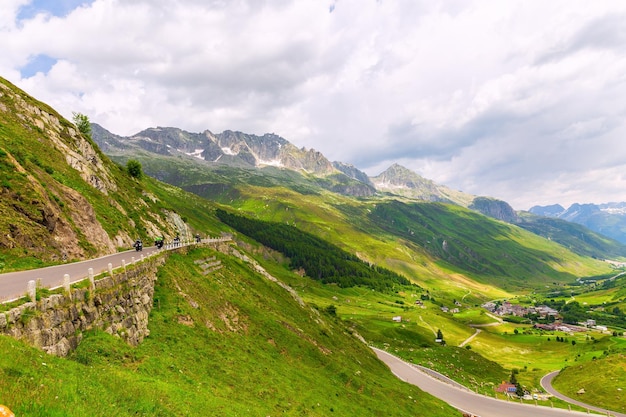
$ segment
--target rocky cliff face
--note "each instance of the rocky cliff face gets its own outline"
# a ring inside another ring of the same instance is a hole
[[[77,243],[81,233],[103,252],[115,251],[115,244],[97,220],[94,210],[84,195],[62,182],[55,180],[54,175],[63,175],[46,162],[43,156],[51,158],[58,155],[67,165],[77,172],[85,183],[104,195],[117,192],[117,185],[105,166],[101,153],[70,124],[52,110],[32,99],[18,89],[0,79],[0,122],[11,137],[4,138],[0,146],[0,170],[4,179],[0,191],[0,231],[3,237],[0,241],[0,249],[9,250],[20,247],[40,253],[42,259],[53,260],[63,255],[70,258],[80,258],[86,253]]]
[[[373,189],[374,186],[367,174],[361,171],[352,165],[341,162],[335,161],[332,165],[338,170],[349,177],[372,187]]]
[[[32,258],[47,262],[57,262],[62,259],[73,260],[115,252],[118,247],[129,247],[137,236],[137,229],[156,234],[165,234],[173,228],[156,201],[148,201],[141,192],[142,186],[113,164],[90,138],[80,133],[74,125],[44,103],[39,102],[0,77],[0,203],[0,270],[14,268],[18,258]],[[120,145],[113,136],[105,136],[104,141],[113,146]]]
[[[514,209],[507,203],[501,200],[484,197],[476,197],[469,207],[470,209],[475,210],[487,216],[509,223],[517,223],[519,220],[518,216]]]

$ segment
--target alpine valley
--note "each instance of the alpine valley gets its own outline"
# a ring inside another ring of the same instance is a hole
[[[346,163],[332,162],[316,150],[299,148],[274,133],[259,136],[233,131],[192,133],[170,127],[149,128],[130,137],[120,137],[93,123],[86,133],[47,106],[0,77],[0,273],[74,261],[129,249],[137,237],[147,242],[157,237],[232,236],[231,248],[220,252],[204,246],[169,255],[158,271],[148,337],[136,347],[127,346],[120,338],[102,331],[87,332],[76,349],[64,359],[47,355],[20,339],[0,335],[0,401],[21,416],[250,415],[337,416],[461,416],[461,412],[395,377],[368,346],[383,348],[404,359],[436,370],[475,391],[505,399],[494,390],[504,380],[516,379],[523,394],[536,395],[541,405],[568,408],[567,403],[544,394],[539,382],[546,373],[562,369],[553,386],[573,398],[584,387],[584,402],[624,412],[626,307],[625,246],[605,229],[592,229],[545,211],[517,212],[504,201],[451,190],[396,164],[374,178]],[[200,274],[194,259],[214,259],[221,267],[210,275]],[[0,305],[0,315],[25,300]],[[138,161],[142,172],[133,174],[129,167]]]

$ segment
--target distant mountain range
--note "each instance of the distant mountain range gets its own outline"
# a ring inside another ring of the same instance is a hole
[[[163,156],[177,156],[189,158],[215,166],[228,166],[246,169],[258,169],[275,168],[295,171],[304,175],[327,179],[326,187],[332,191],[360,197],[371,196],[377,192],[386,193],[427,201],[452,203],[468,207],[473,201],[475,196],[451,189],[424,178],[412,171],[397,164],[393,165],[376,177],[370,177],[365,173],[352,165],[341,162],[331,162],[322,154],[314,149],[298,148],[280,136],[273,134],[267,134],[260,136],[227,130],[221,133],[215,134],[207,130],[201,133],[191,133],[177,128],[167,127],[150,128],[128,137],[117,136],[96,124],[92,124],[92,135],[94,140],[105,153],[115,156],[146,152]]]
[[[612,238],[626,245],[626,202],[620,202],[619,203],[591,204],[573,204],[567,209],[558,204],[546,206],[534,206],[529,211],[534,214],[547,217],[560,219],[579,224],[605,236]]]
[[[390,196],[423,201],[455,204],[508,223],[515,224],[534,233],[556,241],[576,252],[590,256],[624,256],[626,248],[616,242],[626,243],[626,203],[597,206],[591,205],[574,205],[567,210],[560,206],[534,207],[528,212],[516,212],[507,202],[489,197],[477,196],[454,190],[425,178],[399,164],[394,164],[377,176],[372,177],[350,164],[329,161],[323,154],[313,149],[299,148],[274,133],[260,136],[229,130],[216,134],[208,130],[201,133],[192,133],[173,127],[150,128],[128,137],[117,136],[96,124],[92,124],[92,137],[102,150],[113,159],[121,163],[130,158],[139,159],[148,175],[201,195],[215,197],[219,192],[224,199],[230,199],[237,192],[233,185],[238,181],[266,186],[291,184],[292,188],[304,193],[313,192],[315,187],[354,197]],[[197,177],[191,179],[192,171],[179,164],[193,164],[201,168],[195,170]],[[577,228],[568,222],[579,223],[587,228]],[[604,237],[616,240],[612,242]]]

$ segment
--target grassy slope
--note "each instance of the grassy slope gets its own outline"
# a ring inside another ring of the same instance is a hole
[[[88,140],[85,144],[91,144],[116,189],[108,189],[108,194],[98,190],[84,180],[78,171],[69,165],[63,152],[51,138],[55,129],[43,119],[59,120],[59,140],[77,154],[84,154],[83,144],[70,134],[73,125],[48,106],[34,99],[1,78],[3,87],[0,99],[0,184],[0,234],[11,237],[10,241],[0,241],[0,272],[23,269],[59,262],[68,247],[80,247],[85,258],[110,250],[89,237],[85,228],[98,224],[116,245],[127,248],[137,236],[148,240],[156,232],[174,234],[164,215],[162,201],[156,201],[145,195],[143,185],[127,175],[123,169],[113,163]],[[87,208],[86,204],[93,208],[93,220]],[[83,225],[76,222],[83,216]]]
[[[150,318],[150,335],[141,346],[133,348],[106,334],[98,333],[87,336],[69,360],[50,357],[9,338],[0,336],[0,347],[4,353],[0,358],[0,402],[8,405],[19,416],[49,416],[212,415],[220,416],[284,414],[298,416],[411,415],[448,416],[458,414],[451,408],[395,378],[367,347],[355,339],[336,318],[299,305],[293,297],[277,285],[255,273],[240,260],[208,249],[194,249],[186,256],[174,254],[160,271],[155,296],[155,307]],[[223,268],[203,277],[194,261],[214,257],[222,261]]]
[[[365,259],[401,272],[421,285],[437,287],[443,281],[453,281],[459,297],[469,290],[494,298],[501,297],[508,291],[528,290],[539,285],[571,281],[578,277],[607,272],[611,267],[600,261],[575,255],[561,246],[511,225],[499,222],[457,206],[427,203],[404,204],[396,201],[374,200],[358,200],[329,193],[303,195],[284,188],[241,187],[240,197],[229,204],[242,212],[262,219],[289,223],[334,242]]]
[[[553,382],[553,386],[558,390],[569,397],[578,399],[587,403],[621,412],[626,412],[626,360],[623,353],[600,358],[591,362],[573,365],[563,369]],[[580,389],[584,389],[585,394],[578,394]],[[601,376],[601,382],[598,381],[598,376]]]
[[[538,284],[571,281],[580,276],[587,276],[608,271],[608,266],[583,256],[575,255],[561,246],[516,227],[492,220],[460,207],[437,204],[412,204],[386,199],[355,199],[324,191],[315,182],[315,178],[308,178],[292,171],[269,168],[255,171],[208,164],[180,157],[168,157],[140,154],[147,173],[192,191],[208,199],[235,207],[253,216],[296,225],[327,239],[342,241],[347,247],[379,264],[387,264],[419,281],[450,276],[467,278],[506,290],[530,289]],[[602,250],[608,247],[596,248],[594,254]],[[115,156],[123,161],[126,156]],[[390,244],[396,248],[389,252]],[[448,248],[442,249],[445,240]]]
[[[473,388],[489,394],[493,392],[493,386],[508,378],[512,369],[520,369],[519,380],[529,389],[539,388],[539,379],[548,372],[574,362],[584,363],[602,355],[603,350],[607,349],[608,338],[597,333],[570,336],[562,332],[542,332],[530,329],[525,325],[506,323],[491,327],[483,327],[481,332],[470,344],[470,349],[456,347],[476,332],[468,324],[498,323],[479,309],[473,307],[471,293],[457,299],[461,302],[461,312],[457,314],[443,313],[439,307],[440,301],[426,300],[423,307],[415,304],[423,294],[433,294],[413,287],[397,287],[395,292],[383,294],[362,288],[338,288],[334,286],[323,285],[311,280],[303,280],[292,274],[282,277],[306,300],[322,309],[331,304],[335,306],[337,313],[349,326],[357,331],[371,344],[389,349],[408,360],[433,368]],[[267,259],[281,259],[278,255],[258,247],[254,252],[259,262],[265,263],[266,268],[273,268]],[[447,343],[445,348],[433,342],[438,328],[442,330]],[[390,319],[395,316],[402,316],[402,323],[395,323]],[[274,266],[273,274],[284,274],[280,267]],[[568,338],[566,343],[556,341],[557,336]],[[613,349],[620,347],[612,342]],[[576,339],[576,346],[570,343]]]

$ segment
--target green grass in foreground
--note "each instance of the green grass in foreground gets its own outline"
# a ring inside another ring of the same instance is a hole
[[[306,306],[302,307],[282,288],[251,271],[250,267],[237,259],[206,249],[194,249],[186,256],[174,254],[160,271],[155,294],[155,306],[150,318],[150,336],[137,348],[128,346],[116,338],[101,332],[89,334],[69,359],[52,357],[7,337],[0,337],[0,403],[7,404],[18,416],[195,416],[199,415],[238,416],[290,415],[297,416],[394,416],[418,415],[453,416],[459,414],[454,409],[394,377],[368,348],[347,332],[340,320]],[[193,261],[214,257],[222,262],[223,268],[204,277]]]

